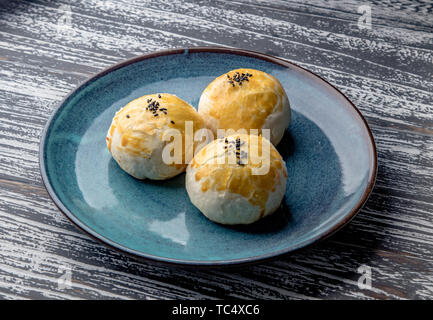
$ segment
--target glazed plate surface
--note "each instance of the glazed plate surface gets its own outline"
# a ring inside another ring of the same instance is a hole
[[[41,139],[40,162],[43,180],[51,197],[62,212],[77,225],[92,236],[117,249],[135,256],[163,262],[187,265],[209,265],[213,266],[255,262],[303,247],[334,232],[350,220],[363,205],[372,189],[376,173],[377,159],[373,137],[361,114],[337,89],[313,74],[291,63],[262,54],[240,50],[220,48],[193,48],[160,52],[132,59],[112,67],[91,78],[65,98],[48,122]],[[280,209],[273,215],[249,226],[231,227],[215,224],[202,215],[189,201],[184,185],[185,174],[166,181],[136,180],[121,170],[107,150],[105,136],[115,112],[132,100],[146,94],[161,92],[175,94],[197,108],[202,90],[216,77],[236,68],[254,68],[270,73],[279,79],[287,93],[292,107],[292,120],[278,148],[287,164],[288,178],[286,194]]]

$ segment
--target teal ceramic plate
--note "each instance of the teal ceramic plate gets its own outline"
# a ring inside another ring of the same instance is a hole
[[[202,47],[158,52],[135,58],[113,66],[91,78],[66,97],[50,118],[42,135],[40,150],[40,164],[43,181],[52,199],[64,214],[78,226],[95,238],[128,254],[161,262],[200,266],[216,266],[255,262],[295,250],[328,236],[349,221],[363,205],[372,189],[376,174],[377,158],[373,137],[360,112],[342,93],[325,81],[307,70],[283,60],[259,53],[235,49]],[[175,94],[196,107],[203,89],[216,77],[230,70],[242,67],[260,69],[277,77],[285,88],[292,106],[292,120],[278,149],[287,163],[288,179],[286,194],[280,209],[273,215],[249,226],[231,227],[215,224],[203,216],[190,202],[184,187],[184,173],[168,181],[138,181],[122,171],[106,149],[105,136],[115,112],[132,100],[146,94],[164,92]]]

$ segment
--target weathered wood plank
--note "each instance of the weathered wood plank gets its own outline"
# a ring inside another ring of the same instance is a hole
[[[432,6],[417,2],[387,3],[372,1],[373,29],[365,33],[356,27],[358,3],[351,1],[266,2],[261,0],[218,1],[132,1],[76,2],[39,0],[30,2],[3,2],[0,11],[0,298],[107,299],[239,298],[298,299],[326,298],[369,299],[430,298],[433,293],[433,260],[430,255],[433,242],[433,99],[432,62],[433,42],[431,17]],[[349,225],[327,240],[287,257],[255,266],[219,271],[173,269],[150,263],[138,262],[103,246],[80,232],[57,210],[41,184],[38,168],[38,147],[40,131],[55,104],[88,75],[125,58],[162,48],[216,44],[263,51],[289,59],[321,75],[339,88],[360,107],[373,129],[379,152],[379,169],[377,185],[365,207]],[[357,269],[363,263],[373,268],[373,289],[359,290]],[[72,9],[72,29],[58,31],[58,22],[64,12],[58,9],[61,4],[70,4]],[[63,267],[71,267],[72,289],[59,289],[57,282]]]
[[[343,289],[348,298],[387,297],[397,298],[406,296],[388,292],[379,286],[366,293],[359,290],[356,285],[357,275],[356,271],[359,261],[366,263],[371,259],[371,251],[358,247],[350,248],[345,241],[339,245],[331,239],[290,257],[284,258],[279,262],[268,263],[254,267],[250,267],[228,272],[176,270],[167,269],[166,272],[161,272],[162,267],[138,263],[102,247],[96,253],[92,241],[84,236],[78,244],[76,236],[62,237],[62,229],[51,227],[46,230],[47,225],[43,223],[27,222],[17,216],[3,220],[5,216],[0,208],[0,221],[5,228],[0,238],[4,241],[11,228],[20,228],[24,237],[28,237],[33,241],[26,241],[21,238],[13,240],[20,244],[18,252],[6,249],[5,259],[12,259],[15,268],[21,267],[25,270],[7,269],[14,273],[22,273],[33,272],[28,277],[35,277],[34,281],[44,280],[53,282],[57,278],[59,265],[70,265],[75,279],[81,279],[79,289],[84,290],[90,285],[85,281],[93,281],[103,273],[115,266],[116,270],[128,270],[128,273],[121,273],[124,281],[118,285],[129,285],[132,281],[129,277],[137,278],[132,274],[146,270],[146,278],[150,277],[182,286],[191,281],[190,277],[195,274],[194,290],[210,293],[214,287],[220,288],[215,297],[231,297],[256,298],[260,296],[275,298],[304,298],[309,296],[307,292],[314,296],[314,290],[318,290],[323,297],[330,295],[337,289]],[[400,273],[404,268],[413,268],[413,264],[426,268],[430,265],[409,256],[384,251],[375,255],[372,267],[381,272],[375,276],[375,282],[385,281],[390,273],[397,275],[397,279],[402,277]],[[401,270],[395,271],[392,257],[398,258]],[[92,272],[91,280],[80,273]],[[337,238],[342,241],[344,229]],[[38,279],[38,272],[43,273],[42,279]],[[321,285],[317,285],[318,278],[323,281]],[[423,285],[427,284],[429,279],[423,279]],[[85,264],[81,265],[76,262],[85,260]],[[17,258],[23,259],[22,263],[17,263]],[[188,293],[177,293],[187,297]],[[119,277],[111,274],[115,280]],[[169,288],[171,292],[176,288]],[[279,282],[283,280],[284,286]],[[423,278],[418,276],[418,281]],[[424,290],[429,289],[419,286]],[[250,286],[250,290],[244,290]]]
[[[19,8],[28,14],[28,18],[32,18],[32,24],[28,25],[23,15],[18,16],[13,14],[3,13],[4,22],[9,26],[13,25],[15,31],[22,29],[27,32],[33,28],[37,28],[39,36],[47,36],[53,40],[66,40],[72,44],[80,46],[89,46],[101,50],[109,48],[112,55],[125,55],[125,51],[135,55],[141,53],[140,47],[145,40],[147,47],[160,48],[159,42],[149,36],[142,40],[142,34],[151,34],[155,37],[164,39],[164,47],[194,45],[198,42],[212,44],[219,43],[227,45],[233,45],[231,38],[236,39],[240,47],[252,49],[262,47],[264,51],[307,63],[321,64],[339,70],[343,70],[343,65],[345,71],[398,83],[410,83],[414,87],[430,91],[433,87],[433,82],[427,80],[423,77],[404,70],[381,64],[384,62],[367,60],[362,56],[352,56],[345,53],[341,53],[314,45],[278,38],[255,32],[217,24],[207,20],[187,19],[179,17],[175,14],[158,12],[157,14],[150,14],[142,16],[137,15],[136,11],[123,4],[111,9],[117,11],[115,17],[119,17],[122,13],[126,16],[124,21],[120,22],[113,20],[108,26],[104,23],[110,16],[96,16],[85,13],[75,12],[72,21],[72,28],[66,36],[57,32],[57,23],[59,19],[59,13],[58,9],[35,3],[19,3]],[[42,10],[45,14],[44,19],[35,20],[37,16],[41,16]],[[188,37],[191,33],[199,36],[194,38]],[[431,72],[429,67],[419,69]],[[125,28],[131,31],[125,35]],[[104,30],[103,34],[97,30]],[[219,14],[224,15],[224,11]]]
[[[344,72],[336,72],[331,69],[307,65],[303,65],[322,76],[341,89],[364,113],[367,117],[377,122],[377,120],[390,121],[397,125],[414,126],[420,129],[433,129],[433,121],[432,110],[433,94],[423,91],[383,82],[375,81],[365,77],[357,77]],[[47,98],[60,99],[77,84],[85,79],[89,75],[46,67],[40,67],[10,60],[1,62],[3,67],[0,73],[0,89],[20,93],[24,93],[41,98]],[[64,79],[60,82],[51,76],[58,74]],[[7,80],[11,77],[17,78],[12,84]],[[23,73],[17,71],[17,67],[27,72]],[[0,54],[3,51],[0,45]],[[22,59],[29,58],[25,55]],[[56,93],[59,88],[61,92]]]
[[[331,68],[326,68],[313,66],[312,70],[317,69],[319,74],[330,80],[348,94],[361,108],[364,112],[364,106],[368,108],[366,113],[368,117],[369,113],[376,119],[383,116],[385,120],[389,120],[388,114],[391,113],[397,118],[404,114],[413,122],[417,122],[424,117],[427,120],[418,123],[418,127],[431,127],[431,107],[433,99],[433,95],[429,92],[417,90],[415,91],[410,88],[405,88],[402,90],[394,84],[370,80],[366,77],[358,77],[351,75],[347,76],[347,72],[337,72],[337,78],[335,75],[336,71]],[[410,108],[401,107],[398,100],[404,95],[405,100],[413,100],[410,102]],[[386,90],[388,94],[392,94],[392,98],[385,97],[379,89]],[[385,111],[385,116],[382,108],[388,105],[394,107]],[[427,112],[418,112],[414,117],[413,112],[417,110]],[[345,91],[347,84],[352,88]],[[308,64],[302,63],[301,64],[308,67]],[[146,48],[146,50],[151,50],[151,48]],[[26,55],[23,59],[28,59]],[[351,82],[356,82],[353,86]],[[402,122],[399,118],[397,121]],[[87,54],[84,50],[83,54]],[[365,91],[361,90],[365,87]],[[421,100],[422,104],[418,104]],[[60,61],[55,63],[62,63]],[[85,69],[87,66],[83,66]]]
[[[65,71],[69,73],[78,73],[82,75],[90,75],[108,66],[117,62],[118,58],[114,58],[109,56],[81,50],[54,43],[29,38],[0,31],[0,46],[3,57],[8,57],[8,60],[25,64],[44,66]]]
[[[370,5],[372,9],[372,23],[375,25],[384,25],[416,30],[426,30],[428,33],[431,28],[431,23],[432,4],[427,1],[412,1],[408,0],[398,1],[381,1],[373,0],[360,2],[355,0],[336,1],[332,1],[311,0],[299,2],[295,0],[284,1],[276,0],[272,1],[260,0],[240,0],[235,2],[244,5],[249,4],[258,7],[270,8],[276,10],[295,10],[301,12],[305,12],[322,15],[329,15],[339,17],[348,17],[359,16],[357,12],[359,5]]]
[[[276,38],[291,40],[298,43],[303,43],[363,58],[367,60],[377,61],[385,65],[396,68],[402,68],[412,72],[427,72],[431,75],[431,66],[433,59],[431,48],[433,37],[431,33],[416,31],[411,33],[418,36],[408,37],[407,30],[396,30],[395,25],[391,28],[381,27],[378,31],[376,27],[367,33],[356,26],[359,15],[355,10],[356,16],[346,20],[336,19],[331,16],[325,17],[319,16],[313,19],[294,14],[288,15],[276,14],[275,12],[263,11],[257,12],[257,8],[252,8],[243,5],[239,14],[240,4],[226,1],[207,1],[199,3],[180,1],[150,1],[135,1],[133,5],[140,9],[155,9],[155,15],[164,14],[168,12],[181,14],[188,21],[198,19],[209,21],[227,28],[226,34],[233,29],[248,31]],[[104,6],[112,6],[105,3],[97,13],[104,12]],[[414,66],[419,64],[425,63],[414,70],[410,65]],[[392,37],[383,36],[388,32],[392,32]],[[420,46],[426,46],[421,50]]]

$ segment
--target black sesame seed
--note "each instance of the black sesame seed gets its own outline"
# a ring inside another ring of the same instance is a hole
[[[126,115],[126,118],[130,118],[130,116],[128,115]]]
[[[171,123],[174,124],[175,124],[175,122],[171,120]]]
[[[243,73],[235,72],[235,74],[231,78],[227,73],[228,82],[233,86],[231,87],[235,87],[235,83],[238,83],[240,87],[241,86],[242,86],[243,81],[249,81],[248,77],[252,76],[252,74],[248,73]]]
[[[161,96],[162,95],[158,94],[158,98],[161,98]]]

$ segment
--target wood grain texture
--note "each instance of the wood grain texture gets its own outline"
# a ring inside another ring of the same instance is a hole
[[[0,299],[215,299],[219,298],[312,299],[426,299],[433,297],[433,12],[432,3],[420,1],[304,1],[225,0],[207,1],[154,0],[84,1],[0,1]],[[195,270],[175,268],[140,262],[109,249],[84,235],[61,214],[50,200],[41,182],[38,166],[38,147],[41,130],[54,107],[67,93],[92,74],[123,59],[160,49],[198,45],[221,45],[261,51],[290,60],[320,75],[345,93],[362,111],[371,127],[377,143],[379,162],[377,184],[367,204],[350,224],[328,239],[291,255],[258,265],[225,270]],[[357,268],[364,264],[372,267],[373,285],[371,290],[359,290]],[[372,12],[372,30],[360,30],[357,26],[360,4],[370,4]],[[60,288],[58,281],[65,269],[71,270],[72,288]],[[71,6],[71,28],[62,28],[58,25],[65,13],[65,6]]]

